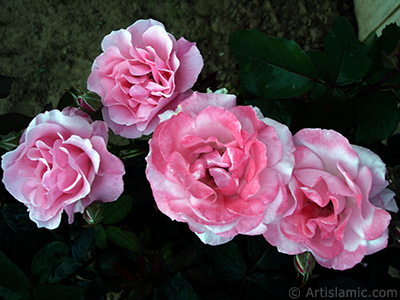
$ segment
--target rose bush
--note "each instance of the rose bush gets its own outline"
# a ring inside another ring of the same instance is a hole
[[[203,66],[203,61],[200,53],[195,44],[188,41],[182,37],[178,41],[169,33],[160,22],[150,19],[148,20],[139,20],[126,29],[115,31],[105,37],[102,42],[103,53],[96,58],[93,64],[91,73],[88,79],[88,89],[101,96],[103,107],[102,111],[104,120],[115,133],[128,138],[135,138],[152,133],[159,122],[158,115],[164,110],[177,108],[176,96],[192,88]]]
[[[262,116],[258,109],[248,106],[236,106],[236,99],[234,95],[214,94],[204,94],[196,92],[180,104],[177,114],[158,125],[150,142],[150,152],[147,157],[146,174],[151,186],[159,210],[174,220],[187,222],[191,230],[195,232],[204,243],[215,245],[227,242],[238,234],[256,235],[264,232],[268,222],[273,220],[286,206],[287,199],[285,191],[285,186],[290,178],[294,162],[292,137],[287,127],[277,122]]]
[[[341,270],[350,268],[362,260],[364,256],[378,251],[386,247],[388,236],[388,227],[391,216],[386,210],[397,212],[397,207],[393,198],[394,193],[386,188],[388,184],[385,178],[386,169],[384,164],[378,156],[369,150],[362,147],[351,145],[345,137],[332,130],[310,129],[303,129],[293,136],[293,140],[296,147],[293,176],[288,185],[290,203],[284,215],[270,224],[264,236],[271,244],[276,245],[281,252],[295,255],[309,250],[322,266]]]
[[[7,190],[19,201],[27,206],[30,218],[40,227],[51,229],[58,228],[64,209],[69,217],[69,224],[73,221],[75,212],[81,212],[94,201],[107,202],[115,200],[123,193],[123,182],[124,166],[121,160],[106,150],[108,138],[108,128],[105,122],[99,121],[92,122],[91,118],[85,113],[75,108],[67,108],[62,111],[54,110],[37,115],[28,126],[21,137],[19,146],[15,150],[8,152],[2,156],[3,182]]]

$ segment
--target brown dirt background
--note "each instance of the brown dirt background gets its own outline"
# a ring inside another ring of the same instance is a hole
[[[0,114],[11,112],[19,112],[32,117],[41,112],[45,104],[52,103],[55,107],[65,90],[72,86],[85,88],[93,60],[101,53],[100,45],[103,37],[112,31],[127,27],[139,19],[153,18],[162,22],[166,28],[177,39],[183,36],[190,41],[195,42],[203,56],[205,65],[201,75],[206,77],[216,71],[216,78],[222,82],[220,86],[229,86],[237,71],[237,66],[227,46],[228,37],[235,31],[242,28],[255,28],[273,36],[284,37],[295,40],[304,50],[322,50],[322,41],[335,16],[343,15],[356,27],[352,1],[318,0],[271,0],[267,1],[255,0],[170,0],[166,1],[148,0],[144,1],[126,0],[105,1],[93,0],[0,0],[0,74],[15,77],[9,97],[0,100]]]

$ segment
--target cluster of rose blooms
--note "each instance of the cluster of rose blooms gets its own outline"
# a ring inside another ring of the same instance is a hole
[[[293,255],[309,251],[322,266],[337,269],[347,269],[360,262],[364,256],[375,252],[387,246],[390,215],[387,210],[397,212],[396,202],[385,178],[386,168],[381,159],[368,149],[350,144],[344,136],[332,130],[304,129],[293,135],[285,125],[263,116],[258,108],[250,106],[236,106],[236,96],[222,93],[199,93],[191,90],[203,66],[203,60],[196,45],[183,38],[176,40],[159,22],[150,19],[138,21],[126,29],[115,31],[105,37],[102,43],[103,53],[95,59],[88,81],[88,89],[101,97],[103,121],[92,121],[88,114],[77,108],[67,108],[62,111],[53,110],[37,115],[23,133],[19,146],[2,157],[3,181],[8,191],[28,208],[30,218],[40,227],[53,229],[59,226],[63,210],[67,213],[71,224],[75,212],[83,213],[86,207],[95,201],[108,202],[116,200],[123,192],[124,163],[107,150],[108,128],[122,137],[133,139],[152,134],[149,146],[146,174],[159,210],[174,220],[187,223],[192,231],[206,244],[219,245],[230,241],[237,235],[261,235],[281,252]]]

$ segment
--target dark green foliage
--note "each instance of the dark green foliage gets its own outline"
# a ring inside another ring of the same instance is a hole
[[[214,272],[217,278],[228,281],[237,281],[243,279],[246,275],[247,269],[246,265],[239,248],[236,243],[230,241],[230,243],[218,246],[208,248],[207,254]]]
[[[276,38],[268,36],[256,30],[241,30],[236,32],[231,36],[228,44],[240,66],[240,74],[242,82],[246,89],[253,94],[257,95],[264,99],[272,99],[292,97],[304,94],[312,88],[313,82],[317,75],[317,70],[303,50],[293,41],[285,39]]]
[[[49,276],[53,269],[63,261],[65,257],[70,251],[69,247],[64,243],[59,241],[55,241],[48,244],[38,251],[34,257],[31,264],[31,270],[32,274],[39,277],[39,282],[44,283],[47,281]]]
[[[132,231],[124,230],[114,226],[107,226],[106,229],[107,238],[109,238],[112,242],[121,247],[135,252],[139,252],[143,250],[143,246],[138,236],[134,233]]]
[[[104,205],[104,210],[102,223],[106,225],[114,224],[119,222],[123,220],[129,213],[132,208],[133,204],[133,198],[127,195],[122,195],[117,201],[108,203]]]
[[[367,146],[385,139],[392,135],[400,120],[400,114],[398,110],[400,82],[400,28],[394,24],[387,26],[380,37],[371,37],[366,44],[359,42],[350,23],[343,17],[337,17],[324,40],[324,51],[311,51],[306,53],[293,41],[274,38],[254,30],[242,30],[233,34],[229,42],[229,46],[239,65],[240,74],[239,101],[259,107],[265,116],[275,119],[288,125],[294,134],[303,128],[316,128],[333,129],[343,134],[353,143],[360,143]],[[289,87],[296,86],[294,90]]]
[[[288,278],[283,274],[272,272],[255,272],[250,274],[247,280],[247,292],[251,300],[252,299],[264,299],[262,298],[271,299],[287,299],[289,292],[289,288],[293,286],[289,282]]]
[[[334,21],[331,29],[328,33],[324,40],[324,44],[327,66],[325,64],[324,68],[328,67],[329,71],[328,75],[326,79],[329,83],[333,83],[340,86],[347,85],[359,81],[368,71],[372,62],[370,58],[367,55],[365,45],[359,42],[350,23],[343,17],[337,17]]]
[[[21,269],[15,264],[2,252],[0,252],[0,285],[10,290],[17,291],[21,291],[28,290],[31,286],[29,281]]]
[[[261,236],[256,236],[248,240],[247,247],[247,253],[249,257],[251,263],[255,265],[262,270],[267,271],[276,270],[284,268],[293,262],[293,257],[278,252],[276,248],[272,246]]]
[[[187,300],[185,299],[197,300],[197,295],[194,289],[190,283],[179,273],[178,273],[169,280],[168,283],[156,289],[154,295],[153,300]]]
[[[357,112],[357,116],[356,118],[358,126],[356,134],[356,143],[371,143],[385,139],[392,135],[400,121],[400,113],[397,107],[397,97],[392,93],[387,91],[381,92],[376,92],[376,91],[357,98],[355,103],[355,107]]]

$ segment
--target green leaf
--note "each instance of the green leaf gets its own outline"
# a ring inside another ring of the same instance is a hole
[[[229,40],[228,45],[239,65],[241,82],[249,92],[263,99],[273,99],[295,97],[306,93],[313,87],[313,83],[317,76],[317,70],[308,56],[294,41],[280,38],[271,37],[259,31],[248,29],[246,30],[240,30],[232,34]]]
[[[372,62],[366,54],[366,47],[358,39],[349,21],[344,17],[336,17],[330,30],[324,40],[324,48],[327,55],[328,61],[330,68],[330,82],[340,85],[345,85],[350,84],[359,80],[368,72]]]
[[[307,54],[315,65],[319,71],[319,78],[325,81],[329,82],[330,80],[330,67],[328,57],[326,52],[322,51],[306,51]]]
[[[148,244],[150,242],[151,238],[151,232],[149,228],[148,227],[144,227],[143,231],[141,232],[139,236],[141,240],[143,243],[144,244]]]
[[[373,143],[388,138],[394,131],[397,127],[400,121],[400,113],[396,103],[396,97],[390,92],[373,92],[356,99],[355,105],[357,116],[356,120],[358,125],[356,133],[356,143]]]
[[[113,226],[107,226],[106,229],[107,238],[109,238],[112,242],[121,247],[130,250],[134,252],[140,252],[144,250],[142,242],[136,234],[130,231],[120,229],[120,228]]]
[[[198,298],[196,293],[194,289],[190,283],[184,278],[180,272],[173,277],[165,284],[159,288],[155,289],[154,295],[152,299],[155,300],[197,300]]]
[[[368,73],[368,77],[376,73],[384,68],[381,59],[381,55],[384,53],[390,53],[394,52],[400,40],[400,27],[395,24],[391,24],[386,26],[379,37],[374,39],[371,43],[367,45],[368,51],[368,56],[372,59],[373,63]],[[389,70],[386,71],[389,72]]]
[[[75,238],[71,247],[72,257],[76,260],[82,262],[86,261],[88,258],[88,253],[93,246],[94,248],[94,237],[93,228],[89,227],[80,232],[80,234]]]
[[[257,265],[260,269],[265,270],[276,270],[284,267],[292,263],[293,257],[289,255],[283,254],[277,251],[276,247],[271,246],[262,236],[255,236],[248,239],[247,250],[250,260],[253,264]]]
[[[107,242],[106,238],[107,236],[106,232],[104,228],[101,224],[97,224],[95,228],[94,227],[94,232],[95,242],[98,248],[99,247],[101,249],[105,249],[107,246]]]
[[[21,269],[8,258],[4,253],[0,251],[0,285],[10,290],[17,291],[24,291],[30,289],[31,285],[29,281]]]
[[[382,66],[379,70],[372,74],[367,78],[367,84],[368,82],[367,88],[374,89],[376,90],[381,89],[381,90],[385,88],[385,86],[396,85],[398,86],[400,81],[399,82],[400,76],[399,71],[395,70],[391,70],[387,69]]]
[[[173,250],[174,244],[170,241],[168,241],[161,247],[160,251],[165,261],[168,265],[171,265],[174,259],[173,256]],[[174,269],[178,271],[180,270],[176,269]]]
[[[2,138],[0,142],[0,148],[1,148],[7,151],[11,151],[17,148],[19,144],[19,139],[20,141],[21,134],[13,132],[12,132],[2,137]]]
[[[104,206],[103,221],[102,219],[103,224],[107,225],[114,224],[118,222],[123,220],[129,213],[133,205],[133,199],[131,196],[125,195],[121,195],[116,201],[107,203]]]
[[[394,51],[398,44],[400,40],[400,27],[395,23],[394,23],[387,25],[383,30],[381,36],[378,38],[377,43],[379,44],[379,48],[381,51],[390,52]]]
[[[31,271],[33,275],[39,276],[39,282],[42,283],[46,282],[52,270],[63,261],[65,256],[69,253],[70,249],[65,243],[58,241],[54,241],[45,246],[37,252],[32,261],[31,266]]]
[[[72,300],[70,299],[79,300],[84,300],[84,289],[76,286],[63,285],[59,284],[44,284],[35,286],[33,290],[34,300],[55,300],[53,299],[62,300]]]
[[[82,266],[82,263],[77,262],[76,260],[69,256],[65,256],[63,260],[61,264],[60,264],[55,268],[53,273],[51,274],[50,275],[48,282],[51,283],[55,283],[66,278],[66,277],[74,272],[80,267]]]
[[[8,96],[10,92],[12,83],[13,81],[13,77],[6,76],[2,75],[0,75],[0,98],[4,98]]]
[[[229,281],[235,281],[243,279],[246,275],[247,269],[245,262],[239,249],[236,243],[232,242],[222,245],[213,247],[208,250],[208,256],[211,262],[213,269],[214,273],[218,278]]]

